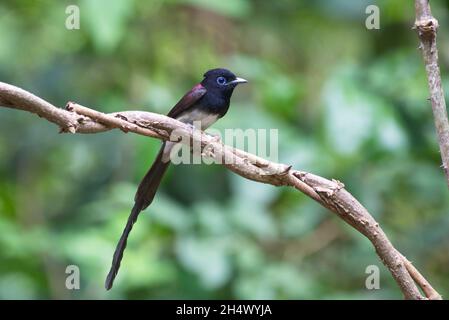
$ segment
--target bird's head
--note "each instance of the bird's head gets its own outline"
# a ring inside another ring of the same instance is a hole
[[[248,82],[247,80],[238,77],[230,71],[226,69],[220,68],[212,69],[208,71],[204,74],[204,78],[201,83],[208,91],[217,91],[227,95],[231,95],[235,87],[239,84]]]

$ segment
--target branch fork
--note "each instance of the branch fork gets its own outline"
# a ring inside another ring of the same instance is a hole
[[[66,110],[58,108],[46,101],[20,88],[0,82],[0,105],[33,113],[59,126],[62,132],[95,134],[117,128],[125,132],[130,132],[162,140],[169,140],[171,133],[175,130],[188,137],[192,141],[200,143],[202,147],[210,146],[213,150],[207,155],[216,160],[227,159],[234,159],[229,163],[225,161],[220,164],[237,174],[247,179],[276,186],[288,186],[296,189],[331,211],[370,240],[382,262],[387,267],[406,299],[441,299],[440,295],[407,259],[395,249],[379,225],[369,213],[345,188],[343,183],[334,179],[330,180],[308,172],[293,169],[291,165],[275,163],[238,149],[225,145],[214,137],[202,132],[198,135],[187,125],[174,119],[155,113],[139,111],[126,111],[107,114],[70,102],[66,106]]]

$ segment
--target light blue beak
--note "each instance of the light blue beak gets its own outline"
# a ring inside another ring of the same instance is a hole
[[[228,85],[235,84],[245,83],[249,82],[247,80],[242,78],[236,77],[236,79],[232,81],[228,82]]]

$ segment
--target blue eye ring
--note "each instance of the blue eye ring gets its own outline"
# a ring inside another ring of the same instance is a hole
[[[222,76],[218,77],[217,77],[216,81],[219,85],[223,85],[226,84],[226,78]]]

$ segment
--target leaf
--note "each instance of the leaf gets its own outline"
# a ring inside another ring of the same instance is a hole
[[[323,99],[325,106],[325,125],[326,136],[332,149],[336,152],[343,155],[350,155],[355,153],[361,148],[363,144],[370,140],[374,140],[382,149],[393,151],[397,151],[406,146],[407,142],[404,131],[397,121],[393,109],[393,104],[389,104],[384,100],[371,94],[367,89],[358,83],[358,75],[353,65],[347,65],[333,75],[326,85],[323,94]]]
[[[231,214],[234,221],[236,225],[242,229],[250,232],[259,237],[264,239],[273,237],[276,235],[277,231],[275,227],[275,223],[271,215],[259,204],[253,200],[248,199],[245,201],[237,202],[233,203]]]
[[[206,288],[213,289],[221,286],[230,278],[231,272],[231,266],[226,251],[227,246],[225,242],[221,242],[216,238],[206,239],[201,239],[189,237],[182,237],[177,240],[176,247],[176,252],[178,257],[183,265],[198,276],[201,282]]]
[[[126,24],[133,10],[134,4],[134,0],[116,0],[112,1],[106,0],[97,0],[93,1],[85,0],[81,2],[80,9],[80,17],[81,21],[80,28],[83,29],[85,23],[88,32],[97,50],[104,53],[109,52],[116,48],[118,44],[126,33]]]

